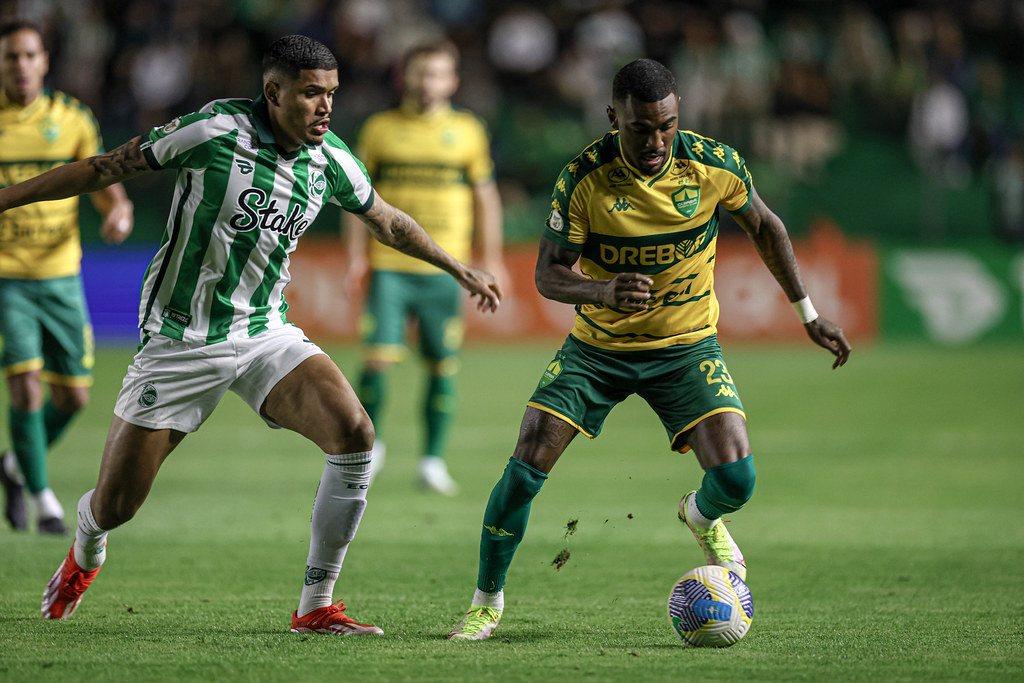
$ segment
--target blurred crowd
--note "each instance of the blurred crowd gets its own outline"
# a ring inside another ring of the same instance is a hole
[[[551,182],[565,162],[606,130],[611,77],[623,63],[643,55],[669,64],[677,77],[682,98],[681,126],[724,141],[794,182],[814,183],[829,160],[857,141],[868,139],[909,149],[923,177],[937,187],[962,188],[982,177],[997,204],[994,227],[1007,237],[1024,237],[1024,0],[983,0],[896,2],[605,0],[549,0],[545,2],[489,2],[485,0],[0,0],[0,15],[21,14],[44,24],[52,59],[49,84],[77,96],[95,110],[109,143],[117,143],[217,97],[256,95],[260,90],[258,58],[269,42],[286,33],[305,33],[329,45],[339,57],[341,83],[331,127],[348,142],[368,114],[394,104],[397,63],[407,47],[444,33],[462,49],[462,87],[455,101],[479,113],[491,126],[502,191],[508,206],[546,204]]]

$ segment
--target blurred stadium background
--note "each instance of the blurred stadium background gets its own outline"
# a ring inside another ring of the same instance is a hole
[[[504,315],[470,321],[471,339],[564,335],[572,311],[540,301],[532,288],[532,264],[553,181],[564,163],[605,130],[611,77],[622,64],[641,55],[659,59],[675,70],[682,95],[681,125],[733,145],[747,158],[761,196],[788,223],[819,311],[841,322],[855,340],[926,339],[944,345],[1024,338],[1024,7],[1022,0],[855,2],[748,0],[717,2],[590,0],[508,3],[459,0],[0,0],[0,15],[25,15],[45,25],[52,62],[48,85],[79,97],[97,113],[108,149],[217,97],[252,96],[259,92],[258,57],[271,41],[291,31],[312,35],[331,47],[341,59],[341,83],[331,128],[350,144],[366,115],[394,103],[396,62],[407,47],[443,32],[455,40],[463,54],[463,84],[455,102],[481,114],[491,128],[514,280]],[[172,178],[155,173],[128,186],[137,209],[137,231],[126,247],[108,248],[97,241],[95,215],[85,201],[85,277],[99,341],[133,338],[138,282],[164,225]],[[724,339],[802,338],[798,325],[779,325],[787,304],[738,230],[725,218],[717,287],[722,303]],[[296,252],[290,317],[322,341],[353,339],[359,298],[344,292],[336,275],[341,259],[336,212],[320,217],[303,243],[322,238],[325,245]]]

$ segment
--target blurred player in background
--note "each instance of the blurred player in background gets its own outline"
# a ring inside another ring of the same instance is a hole
[[[63,432],[75,414],[88,403],[92,361],[92,333],[80,278],[81,252],[77,196],[59,201],[25,206],[0,215],[0,336],[3,345],[2,364],[10,399],[9,420],[12,449],[0,460],[0,479],[5,495],[5,517],[14,529],[23,530],[29,525],[23,488],[28,486],[40,534],[67,534],[62,507],[49,485],[47,473],[47,449]],[[103,152],[97,123],[87,107],[64,93],[43,89],[49,63],[40,28],[25,20],[11,20],[0,27],[0,186],[8,187],[52,168]],[[104,217],[99,233],[108,243],[121,243],[133,227],[133,207],[120,183],[116,183],[89,194],[94,206]],[[49,385],[49,398],[44,400],[43,381]]]
[[[309,438],[324,452],[326,460],[313,505],[310,546],[298,607],[291,619],[291,631],[353,635],[380,634],[382,629],[348,618],[340,601],[332,603],[334,585],[365,508],[374,428],[339,367],[285,318],[284,288],[289,281],[289,256],[326,201],[361,215],[375,238],[444,269],[477,298],[480,310],[496,311],[501,295],[492,276],[464,265],[439,248],[414,220],[379,198],[362,165],[328,127],[338,80],[336,59],[327,47],[308,37],[295,35],[276,40],[263,58],[263,94],[257,99],[219,100],[126,143],[110,153],[69,164],[0,191],[0,210],[85,193],[165,167],[176,170],[176,185],[164,238],[146,273],[140,298],[141,344],[118,395],[96,486],[78,501],[76,541],[46,587],[42,603],[43,618],[69,618],[105,561],[108,532],[131,519],[146,499],[163,462],[188,433],[198,430],[228,390],[236,392],[273,428],[287,428]]]
[[[398,108],[373,115],[364,123],[356,150],[377,187],[397,207],[414,217],[440,246],[460,260],[470,260],[475,241],[483,268],[504,279],[501,201],[493,176],[487,129],[473,113],[452,107],[451,100],[459,85],[457,48],[450,41],[440,40],[411,49],[404,60],[402,101]],[[420,350],[427,368],[426,390],[423,397],[424,445],[418,468],[419,483],[427,489],[453,496],[459,490],[448,470],[444,457],[456,405],[456,377],[464,330],[459,289],[454,280],[438,268],[405,255],[377,242],[369,243],[370,278],[361,329],[367,351],[358,386],[358,395],[376,429],[371,478],[383,467],[385,453],[381,424],[387,391],[386,372],[392,364],[404,357],[406,324],[413,320],[418,326]],[[367,270],[367,248],[364,230],[350,217],[346,217],[351,282],[358,282]]]
[[[479,641],[490,637],[503,613],[505,575],[525,532],[531,503],[561,454],[579,432],[595,439],[609,411],[633,392],[643,397],[661,418],[673,451],[694,453],[705,474],[700,488],[682,496],[677,515],[696,537],[708,564],[724,566],[746,579],[746,562],[720,518],[741,508],[753,493],[755,474],[742,404],[715,337],[719,310],[712,283],[720,205],[732,213],[795,308],[811,340],[835,354],[834,369],[846,363],[851,349],[841,329],[816,314],[804,287],[785,226],[757,195],[743,158],[732,148],[678,127],[679,98],[674,77],[661,63],[643,58],[624,66],[614,78],[612,103],[607,112],[613,131],[584,149],[559,175],[536,266],[536,283],[543,297],[577,306],[574,328],[544,373],[526,408],[515,452],[491,495],[484,514],[477,585],[469,612],[448,638]]]

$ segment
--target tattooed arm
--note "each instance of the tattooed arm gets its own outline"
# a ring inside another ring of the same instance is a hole
[[[766,206],[754,189],[751,204],[745,212],[733,216],[754,244],[760,257],[781,287],[790,302],[796,302],[807,296],[788,233],[781,219]],[[832,368],[840,367],[847,361],[851,348],[842,331],[837,325],[819,316],[814,320],[804,325],[807,334],[815,343],[827,349],[837,357]]]
[[[61,166],[23,182],[0,190],[0,212],[29,203],[61,199],[87,193],[94,193],[114,184],[137,176],[151,170],[141,151],[141,138],[136,137],[111,152]]]
[[[470,292],[471,296],[479,296],[478,308],[482,311],[495,311],[503,295],[492,274],[472,268],[458,261],[440,247],[413,218],[404,212],[389,204],[375,193],[372,207],[365,214],[357,215],[366,225],[373,237],[382,243],[401,252],[436,266],[453,275],[458,283]]]

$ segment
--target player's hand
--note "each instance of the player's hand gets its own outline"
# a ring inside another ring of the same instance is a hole
[[[100,234],[103,240],[109,244],[120,244],[129,236],[132,231],[134,223],[133,210],[133,204],[129,200],[114,205],[105,217],[100,229]]]
[[[479,297],[477,304],[477,309],[482,312],[496,312],[502,298],[501,290],[494,276],[490,273],[467,266],[465,266],[459,284],[470,292],[471,297]]]
[[[814,320],[804,325],[806,332],[815,343],[830,351],[837,358],[833,364],[833,369],[843,366],[847,361],[851,352],[851,346],[845,337],[842,329],[837,325],[819,316]]]
[[[654,283],[651,278],[637,273],[620,273],[605,284],[603,302],[613,308],[637,311],[647,310],[649,307],[646,302],[651,297],[650,288]]]

